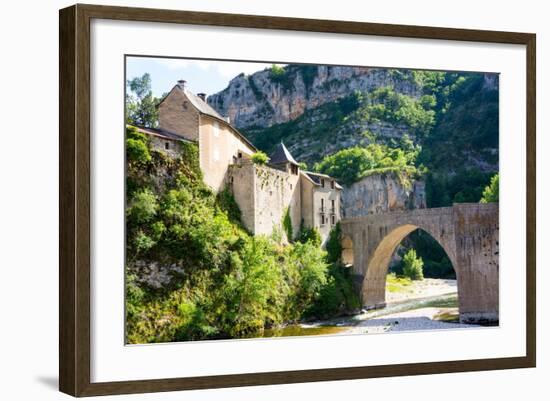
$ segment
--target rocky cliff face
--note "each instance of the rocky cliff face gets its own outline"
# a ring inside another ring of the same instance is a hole
[[[342,201],[344,217],[349,218],[394,211],[422,208],[426,208],[424,182],[420,181],[413,181],[412,184],[406,185],[393,173],[382,173],[368,176],[346,188],[342,192]]]
[[[430,171],[425,178],[429,207],[448,206],[455,202],[477,202],[491,175],[498,171],[499,125],[499,75],[492,73],[417,71],[374,68],[303,65],[288,65],[283,67],[268,68],[250,75],[241,74],[232,80],[226,89],[209,97],[209,104],[232,121],[257,148],[270,155],[279,143],[284,142],[297,161],[306,163],[311,169],[325,157],[346,148],[376,143],[399,149],[407,142],[402,140],[406,135],[422,149],[417,161]]]
[[[397,92],[416,97],[422,95],[421,90],[407,71],[358,67],[290,65],[276,75],[270,68],[248,76],[243,73],[231,80],[229,86],[221,92],[209,96],[208,103],[224,116],[228,116],[237,128],[258,127],[266,127],[296,119],[307,110],[314,109],[324,104],[349,95],[355,91],[365,93],[380,87],[391,86]]]

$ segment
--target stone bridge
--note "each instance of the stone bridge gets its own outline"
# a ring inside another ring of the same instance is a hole
[[[498,321],[499,311],[499,216],[498,203],[482,204],[467,204],[456,204],[451,207],[412,210],[369,215],[342,220],[342,258],[344,263],[352,265],[354,279],[365,309],[385,307],[385,284],[390,260],[396,248],[403,239],[414,230],[421,229],[430,234],[445,250],[456,272],[459,304],[460,321],[465,323],[488,322]]]

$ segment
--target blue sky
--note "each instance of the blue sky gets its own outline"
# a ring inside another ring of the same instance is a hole
[[[151,76],[153,96],[159,97],[173,87],[179,79],[185,79],[190,90],[195,93],[203,92],[209,95],[220,91],[226,88],[230,80],[242,72],[248,75],[272,65],[271,64],[259,63],[201,60],[139,57],[127,57],[127,79],[142,76],[147,71]]]

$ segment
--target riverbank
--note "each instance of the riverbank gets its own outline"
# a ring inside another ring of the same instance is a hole
[[[422,280],[414,281],[406,279],[397,278],[393,275],[388,275],[387,279],[386,294],[386,303],[391,304],[396,302],[400,302],[408,300],[419,299],[449,294],[457,292],[457,284],[456,280],[450,279],[440,279],[426,278]]]
[[[392,332],[470,328],[479,326],[459,323],[458,302],[458,295],[456,291],[456,280],[428,279],[413,281],[392,277],[388,282],[386,293],[387,304],[385,308],[367,311],[351,316],[344,317],[289,326],[276,330],[270,330],[265,332],[263,337],[284,336],[329,335],[356,334],[371,334]]]

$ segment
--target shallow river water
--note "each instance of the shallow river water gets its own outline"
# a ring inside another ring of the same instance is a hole
[[[445,318],[445,322],[450,328],[455,325],[459,328],[458,320],[454,318],[458,311],[458,298],[456,293],[440,295],[424,298],[404,301],[391,304],[382,309],[374,310],[351,316],[347,316],[324,321],[317,321],[300,324],[290,325],[281,328],[267,329],[264,332],[262,337],[275,337],[298,336],[321,335],[329,335],[353,333],[357,333],[360,326],[367,325],[376,319],[384,317],[388,317],[405,312],[419,310],[418,318],[427,319],[419,312],[428,308],[435,308],[445,312],[452,317]],[[407,319],[411,319],[415,318],[414,313],[408,313]]]

